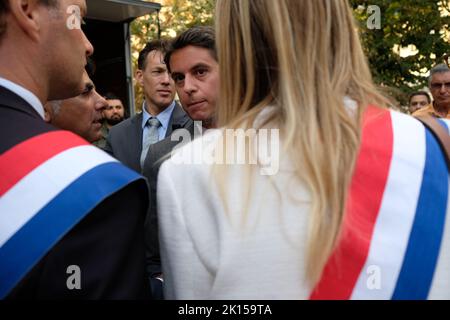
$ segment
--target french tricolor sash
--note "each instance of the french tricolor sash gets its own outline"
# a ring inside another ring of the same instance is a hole
[[[111,157],[72,133],[65,131],[53,131],[33,137],[15,146],[0,156],[0,298],[5,298],[20,281],[55,244],[94,208],[107,197],[141,177]]]
[[[418,121],[408,116],[396,112],[369,107],[364,117],[361,146],[350,188],[342,230],[337,246],[326,264],[320,281],[311,294],[310,299],[423,299],[432,298],[433,285],[439,286],[439,279],[436,275],[443,271],[443,253],[450,250],[450,244],[443,240],[443,235],[446,224],[446,216],[449,209],[449,176],[444,154],[432,134]],[[448,133],[449,123],[445,120],[438,120]]]

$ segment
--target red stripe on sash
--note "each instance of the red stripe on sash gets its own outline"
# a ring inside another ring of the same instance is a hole
[[[339,242],[324,269],[321,279],[311,295],[310,299],[318,300],[333,299],[341,300],[350,298],[367,259],[375,225],[381,205],[387,181],[393,153],[393,132],[390,111],[369,106],[364,115],[361,145],[349,192],[346,210]]]
[[[31,138],[15,146],[0,156],[0,197],[4,194],[22,179],[41,164],[58,154],[68,149],[83,145],[89,145],[86,141],[71,132],[65,131],[52,131]]]

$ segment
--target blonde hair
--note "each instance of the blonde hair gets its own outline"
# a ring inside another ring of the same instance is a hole
[[[218,126],[230,128],[250,128],[261,110],[268,105],[274,105],[276,111],[270,119],[279,126],[283,139],[284,148],[294,162],[296,176],[307,185],[311,194],[311,211],[309,219],[307,265],[307,278],[312,286],[317,283],[324,267],[337,242],[345,210],[347,194],[360,142],[361,118],[365,107],[372,103],[384,107],[389,103],[377,90],[373,84],[370,71],[360,43],[351,10],[345,0],[218,0],[216,7],[216,39],[221,76],[219,105],[217,111]],[[357,102],[358,108],[352,112],[343,104],[346,96]]]

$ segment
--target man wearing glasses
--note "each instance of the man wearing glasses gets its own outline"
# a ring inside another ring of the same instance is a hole
[[[441,118],[446,118],[450,119],[450,71],[449,67],[445,64],[439,64],[430,70],[429,86],[431,93],[433,97],[433,104],[414,113],[414,116],[429,115]]]

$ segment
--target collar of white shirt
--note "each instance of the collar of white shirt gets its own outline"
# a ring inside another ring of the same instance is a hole
[[[172,113],[175,107],[175,101],[173,101],[167,108],[155,117],[159,120],[164,131],[166,131],[168,127]],[[153,117],[146,109],[146,103],[144,100],[142,111],[143,109],[143,117],[141,126],[144,129],[146,125],[148,120],[152,117]]]
[[[13,82],[8,80],[1,77],[0,78],[0,86],[1,86],[13,92],[17,95],[24,99],[27,103],[31,105],[40,116],[44,119],[44,109],[42,104],[35,94],[21,86]]]

